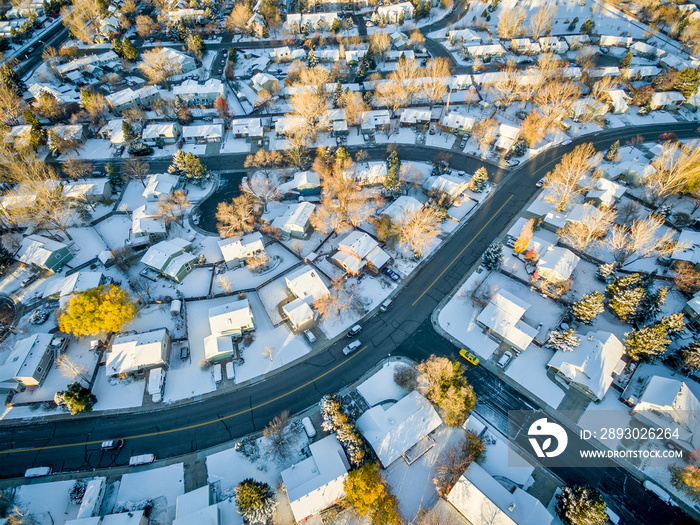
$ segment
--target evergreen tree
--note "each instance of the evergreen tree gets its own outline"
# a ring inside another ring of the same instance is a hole
[[[687,98],[693,95],[697,90],[700,79],[697,69],[691,68],[685,68],[680,71],[678,76],[674,84],[674,88],[678,90]]]
[[[84,412],[91,412],[94,405],[97,401],[96,396],[87,388],[76,382],[69,385],[67,390],[57,392],[54,399],[59,404],[64,404],[73,415]]]
[[[190,33],[189,29],[185,26],[184,22],[181,18],[177,26],[177,37],[180,41],[185,42],[190,34]]]
[[[678,356],[682,369],[689,373],[693,373],[700,369],[700,342],[694,342],[680,350]]]
[[[23,84],[18,77],[16,73],[8,63],[4,63],[0,68],[0,84],[7,88],[7,89],[21,95]]]
[[[118,56],[123,57],[123,55],[122,40],[121,42],[117,36],[111,38],[111,45],[112,49]]]
[[[108,162],[105,166],[105,171],[107,175],[109,181],[112,187],[116,188],[122,184],[122,180],[120,172],[118,168],[112,163]]]
[[[614,274],[615,268],[615,261],[610,263],[604,263],[598,266],[596,274],[597,279],[602,282],[607,283],[611,283],[615,276]]]
[[[130,61],[134,61],[139,57],[139,53],[137,49],[133,45],[131,41],[126,37],[124,37],[121,44],[122,54],[124,58]]]
[[[317,63],[318,63],[316,55],[314,49],[310,49],[307,56],[308,66],[310,68],[316,67]]]
[[[339,80],[336,85],[336,88],[333,97],[333,104],[334,108],[339,108],[341,107],[341,103],[342,97],[343,92],[341,84]]]
[[[331,31],[334,33],[338,33],[340,30],[341,29],[340,22],[337,18],[335,18],[332,23],[331,26]]]
[[[383,182],[384,187],[389,190],[395,193],[400,192],[402,187],[402,183],[398,176],[398,171],[396,166],[391,166],[388,170]]]
[[[486,269],[491,270],[497,270],[500,268],[503,258],[503,245],[497,241],[493,241],[487,248],[482,255],[482,264]]]
[[[681,313],[673,313],[668,316],[661,319],[660,322],[666,326],[667,332],[672,339],[676,339],[681,333],[684,329],[686,325],[685,324],[684,315]]]
[[[571,328],[565,331],[560,331],[556,330],[550,331],[546,344],[547,347],[557,350],[568,351],[573,351],[573,349],[580,345],[581,341],[579,337],[575,333],[575,329]]]
[[[398,20],[398,25],[402,26],[405,22],[405,18],[404,11],[402,10],[399,15]]]
[[[25,109],[23,112],[23,117],[26,123],[32,126],[31,127],[29,141],[30,146],[35,150],[46,143],[46,135],[38,118],[29,110]]]
[[[234,496],[237,508],[241,515],[250,523],[255,523],[260,522],[267,523],[273,513],[276,504],[273,491],[267,483],[259,482],[251,478],[247,478],[240,482],[234,490]]]
[[[13,255],[0,243],[0,271],[4,271],[14,260]]]
[[[128,144],[136,140],[138,136],[133,126],[127,121],[123,119],[122,124],[122,130],[124,135],[124,139]]]
[[[485,188],[488,181],[488,173],[484,167],[479,167],[473,175],[471,179],[471,189],[476,193],[481,193]]]
[[[608,294],[610,307],[617,316],[622,320],[626,322],[630,322],[636,319],[641,304],[647,294],[641,278],[639,274],[632,274],[622,277],[615,277],[612,283],[607,287],[606,292]]]
[[[605,525],[608,521],[608,517],[606,513],[606,504],[598,490],[589,486],[577,486],[571,487],[565,487],[557,497],[555,509],[558,515],[566,525]]]
[[[368,70],[375,69],[376,67],[376,62],[374,52],[371,45],[369,47],[364,55],[364,59],[367,63],[366,69]]]
[[[581,25],[580,31],[583,33],[590,35],[593,31],[595,27],[595,23],[589,18]]]
[[[620,69],[625,69],[631,67],[631,66],[633,55],[632,51],[629,51],[623,58],[620,63],[620,66],[619,64]]]
[[[596,291],[585,295],[571,306],[572,312],[577,321],[582,322],[589,325],[595,317],[604,311],[604,295],[600,292]]]
[[[661,288],[655,292],[647,292],[645,297],[640,302],[637,314],[635,317],[635,321],[639,323],[648,323],[654,321],[658,316],[665,301],[668,292],[668,288]]]
[[[617,160],[618,156],[618,151],[620,147],[620,141],[618,140],[612,144],[611,145],[605,155],[605,160],[613,162]]]
[[[184,174],[187,178],[196,183],[201,183],[203,180],[207,172],[200,158],[192,153],[185,153],[181,150],[178,150],[174,156],[171,165],[168,169],[168,173],[173,173]]]
[[[651,361],[655,359],[665,352],[672,339],[668,338],[668,330],[666,324],[661,321],[652,325],[645,326],[633,332],[628,332],[624,340],[625,345],[628,353],[633,360]]]

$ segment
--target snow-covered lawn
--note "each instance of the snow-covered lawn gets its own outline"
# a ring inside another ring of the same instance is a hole
[[[115,512],[142,509],[147,501],[153,501],[153,508],[150,518],[151,522],[160,523],[171,523],[175,516],[175,506],[177,497],[184,493],[184,463],[178,463],[164,467],[126,474],[122,476],[117,497]]]
[[[394,383],[394,373],[396,369],[408,365],[399,361],[393,361],[387,363],[379,370],[357,387],[357,391],[362,395],[370,406],[374,406],[388,400],[398,401],[406,395],[408,391]]]
[[[160,328],[167,328],[172,339],[179,339],[185,337],[184,322],[181,315],[175,316],[170,313],[170,304],[165,303],[163,304],[150,304],[145,306],[139,310],[135,319],[124,327],[121,331],[131,331],[144,332]]]
[[[92,392],[97,398],[97,402],[92,410],[96,411],[120,409],[133,407],[137,407],[142,405],[146,383],[144,380],[108,378],[104,369],[99,370],[94,384],[92,388]]]
[[[554,350],[541,347],[531,344],[528,348],[514,359],[508,367],[505,374],[553,408],[557,408],[566,393],[551,380],[547,376],[547,364],[555,354]]]
[[[76,518],[80,505],[71,504],[69,496],[70,491],[76,483],[72,480],[23,485],[17,488],[14,500],[14,504],[28,512],[37,520],[37,525],[52,525]]]
[[[112,250],[118,248],[123,247],[125,240],[129,238],[129,232],[132,226],[132,221],[130,215],[116,214],[95,225],[95,229],[109,249]]]
[[[245,139],[237,139],[232,136],[230,129],[226,133],[224,141],[221,146],[220,153],[247,153],[251,151],[251,143],[246,141]]]

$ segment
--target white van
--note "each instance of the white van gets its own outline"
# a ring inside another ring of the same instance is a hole
[[[143,465],[152,463],[155,459],[154,454],[144,454],[131,457],[129,461],[129,465],[132,466]]]
[[[24,476],[27,478],[41,477],[51,475],[52,471],[51,467],[35,467],[26,470]]]
[[[304,429],[307,435],[310,439],[315,437],[316,435],[316,431],[314,426],[309,417],[305,417],[302,419],[302,423],[304,427]]]
[[[222,372],[222,368],[221,364],[215,364],[213,368],[213,377],[216,384],[218,384],[222,382],[223,377]]]
[[[386,299],[380,306],[380,310],[381,312],[385,312],[392,307],[393,303],[393,301],[389,299]]]
[[[165,377],[166,377],[164,369],[160,367],[149,370],[149,373],[147,387],[148,394],[152,396],[152,401],[156,403],[161,401],[164,389]]]

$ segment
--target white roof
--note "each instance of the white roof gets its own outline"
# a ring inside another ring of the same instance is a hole
[[[279,117],[275,124],[275,134],[281,134],[290,133],[303,126],[304,122],[303,118],[299,116],[292,116],[288,117]]]
[[[282,480],[285,486],[295,520],[300,523],[307,517],[327,507],[344,495],[343,483],[350,467],[342,447],[334,434],[332,434],[308,446],[312,456],[281,472]]]
[[[285,280],[289,289],[298,298],[308,302],[312,302],[327,296],[330,292],[319,276],[316,270],[312,267],[308,265],[304,265],[285,276]]]
[[[490,44],[486,45],[465,46],[464,50],[472,56],[477,56],[491,54],[504,54],[505,50],[501,44]]]
[[[87,483],[83,497],[76,517],[79,518],[93,517],[94,514],[99,514],[102,498],[101,494],[104,489],[106,481],[106,477],[98,477],[98,478],[91,480]]]
[[[142,139],[155,139],[159,137],[164,137],[166,138],[178,136],[178,124],[165,122],[165,123],[150,124],[146,126],[142,132]]]
[[[377,126],[386,125],[390,125],[391,116],[389,110],[374,110],[370,111],[366,111],[362,113],[362,129],[376,128]]]
[[[249,303],[247,299],[238,299],[219,306],[210,308],[208,313],[210,329],[212,334],[217,335],[228,332],[240,330],[244,326],[252,327],[254,323]]]
[[[437,413],[429,401],[415,390],[386,410],[380,405],[374,406],[359,417],[357,421],[357,427],[372,447],[382,464],[386,468],[403,454],[443,423]]]
[[[180,85],[173,87],[173,96],[198,95],[214,95],[223,96],[224,92],[224,86],[221,80],[212,78],[201,84],[195,80],[190,79],[183,81]]]
[[[112,514],[104,516],[102,521],[102,525],[140,525],[144,515],[144,510],[133,511],[116,514]]]
[[[253,137],[261,137],[263,134],[263,126],[260,118],[251,118],[249,119],[234,119],[231,123],[231,131],[233,135],[240,134]]]
[[[462,178],[450,175],[439,175],[441,176],[427,178],[423,186],[430,190],[439,191],[443,192],[454,198],[468,189],[468,183]]]
[[[443,116],[440,122],[444,127],[451,129],[464,129],[468,130],[473,128],[474,124],[476,123],[476,119],[472,117],[463,116],[454,112],[451,112]]]
[[[560,279],[565,280],[569,278],[580,260],[578,256],[566,248],[555,246],[541,254],[537,264],[538,270],[552,272]]]
[[[345,250],[357,255],[360,259],[364,259],[374,248],[378,246],[378,242],[366,233],[357,230],[353,230],[341,241],[338,244],[339,249],[345,248]]]
[[[489,303],[479,315],[476,320],[521,350],[525,350],[537,334],[537,330],[520,320],[530,305],[506,290],[501,290],[494,295]]]
[[[165,372],[163,368],[158,367],[150,370],[148,377],[147,391],[149,395],[155,395],[160,394],[160,390],[163,379],[162,379],[165,374]]]
[[[165,327],[147,332],[134,334],[120,335],[115,338],[112,344],[111,350],[106,353],[106,363],[105,370],[108,376],[112,376],[122,373],[134,372],[143,367],[162,364],[164,360],[163,341],[168,333]]]
[[[411,216],[423,208],[423,203],[419,201],[415,198],[410,196],[400,196],[382,211],[381,214],[390,217],[395,224]]]
[[[280,193],[287,193],[303,186],[312,187],[320,187],[320,179],[314,171],[310,170],[305,170],[307,171],[296,172],[292,180],[280,185],[279,189]]]
[[[332,255],[331,259],[339,262],[342,267],[351,273],[355,274],[360,272],[363,267],[365,266],[366,262],[363,258],[358,258],[351,254],[343,251],[338,251]]]
[[[671,256],[671,259],[687,261],[693,264],[700,263],[700,233],[692,230],[686,229],[681,231],[677,244]]]
[[[36,369],[50,344],[53,339],[53,335],[46,333],[38,333],[16,342],[11,352],[7,358],[4,364],[0,365],[0,382],[12,380],[16,378],[32,377],[36,371]]]
[[[191,246],[189,242],[180,238],[168,240],[164,240],[150,247],[141,259],[142,263],[150,267],[163,271],[171,258],[175,255]]]
[[[378,161],[376,162],[370,162],[363,166],[356,164],[354,165],[352,170],[345,170],[343,174],[345,178],[351,178],[366,184],[378,184],[383,182],[387,174],[387,166],[385,162]]]
[[[656,105],[663,105],[674,104],[677,102],[681,102],[685,101],[685,97],[680,92],[676,91],[667,91],[663,92],[656,92],[652,94],[651,98],[651,102]]]
[[[208,138],[214,137],[223,138],[223,125],[219,124],[208,124],[206,125],[200,125],[184,126],[182,129],[182,134],[183,138]]]
[[[218,243],[225,261],[229,261],[247,257],[256,252],[265,250],[264,246],[262,236],[258,231],[239,237],[234,237],[219,241]]]
[[[205,358],[211,360],[221,355],[231,354],[234,350],[232,337],[228,336],[220,336],[213,334],[204,338],[203,342],[204,344],[204,350]]]
[[[149,202],[135,209],[132,213],[132,231],[134,234],[144,232],[152,234],[156,234],[160,233],[164,234],[168,231],[164,222],[156,218],[159,206],[159,202]]]
[[[415,124],[416,122],[431,121],[431,110],[422,110],[414,108],[407,108],[402,111],[400,118],[400,123],[408,123]]]
[[[151,197],[159,197],[159,196],[172,193],[173,189],[177,186],[179,179],[177,175],[165,173],[158,174],[153,174],[149,176],[146,187],[142,193],[143,196],[147,198]]]
[[[185,252],[173,258],[163,271],[167,275],[173,278],[173,279],[177,279],[177,275],[182,267],[188,264],[190,265],[194,264],[197,259],[197,256],[191,253]]]
[[[306,201],[296,204],[289,205],[287,209],[283,215],[274,219],[272,223],[273,227],[278,228],[289,233],[292,231],[299,231],[306,227],[315,208],[315,204]]]
[[[103,195],[105,192],[105,186],[110,181],[106,178],[95,178],[93,179],[83,179],[76,181],[71,181],[66,183],[63,188],[63,194],[65,197],[76,198],[97,195]]]
[[[21,246],[17,254],[18,259],[25,264],[34,264],[38,266],[45,266],[51,256],[57,251],[63,248],[67,248],[66,244],[34,234],[22,238]]]
[[[511,493],[480,466],[476,462],[472,462],[468,469],[459,479],[446,498],[472,525],[549,525],[554,519],[542,504],[535,498],[518,487]]]
[[[448,39],[452,38],[456,40],[461,40],[467,42],[481,42],[480,38],[477,34],[472,31],[468,29],[464,29],[454,30],[455,29],[447,31],[446,35]]]
[[[176,517],[181,518],[209,506],[213,503],[212,490],[212,485],[207,485],[183,494],[177,497],[176,502]]]
[[[603,398],[613,380],[612,374],[625,351],[624,347],[617,337],[611,333],[602,331],[590,332],[581,338],[581,343],[571,351],[558,350],[547,365],[557,369],[566,377],[576,383],[588,387],[599,400]]]
[[[102,272],[79,271],[63,278],[56,278],[48,282],[45,290],[43,294],[44,297],[49,297],[57,294],[62,298],[61,305],[65,302],[69,296],[79,291],[83,291],[94,288],[99,286],[103,276]]]

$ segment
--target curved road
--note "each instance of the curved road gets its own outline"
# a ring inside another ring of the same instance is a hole
[[[520,167],[507,176],[497,175],[500,185],[469,221],[442,245],[438,254],[405,281],[395,300],[396,307],[383,314],[371,317],[363,323],[362,348],[346,358],[341,351],[346,341],[340,340],[322,352],[264,380],[231,393],[149,412],[61,417],[42,421],[0,421],[0,477],[18,477],[30,466],[49,465],[56,471],[70,471],[126,465],[131,454],[157,452],[158,459],[186,454],[230,440],[261,429],[283,409],[295,413],[317,402],[323,394],[337,391],[356,380],[388,354],[404,355],[419,360],[431,353],[455,355],[456,348],[427,328],[431,313],[442,299],[450,293],[488,245],[516,215],[536,191],[534,182],[552,169],[560,157],[580,143],[590,142],[603,151],[615,140],[624,141],[638,135],[653,141],[661,132],[675,132],[680,139],[697,135],[697,123],[676,123],[609,130],[575,140],[566,146],[553,147]],[[482,367],[476,367],[467,373],[480,395],[479,407],[489,404],[498,411],[527,407],[531,403]],[[561,477],[605,480],[612,494],[627,494],[639,483],[621,469],[617,473],[603,469],[577,469]],[[638,510],[628,509],[638,523],[670,522],[668,507],[648,496]],[[114,438],[126,438],[126,447],[118,453],[100,451],[100,441]],[[457,167],[475,161],[455,153]],[[412,155],[404,156],[411,159],[422,150],[411,148]],[[494,390],[503,393],[494,399]],[[415,344],[423,339],[429,344]]]

